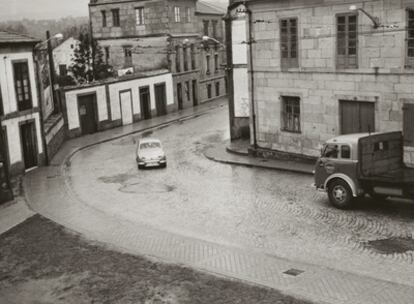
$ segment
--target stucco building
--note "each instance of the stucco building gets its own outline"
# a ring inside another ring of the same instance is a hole
[[[172,73],[174,92],[174,109],[179,109],[194,105],[226,94],[225,72],[221,64],[225,64],[223,46],[223,24],[221,19],[224,13],[209,5],[196,0],[151,0],[137,1],[107,0],[91,0],[89,7],[93,38],[97,40],[104,51],[104,58],[120,75],[137,73],[154,70],[167,69]],[[202,39],[203,35],[215,38],[208,41]]]
[[[43,163],[44,154],[42,142],[38,93],[33,52],[34,45],[39,41],[27,36],[1,31],[0,32],[0,52],[1,56],[0,65],[0,152],[2,161],[6,168],[7,173],[11,176],[22,173]]]
[[[356,1],[347,4],[339,0],[306,1],[302,0],[248,0],[246,4],[251,26],[246,19],[247,35],[251,29],[253,43],[247,49],[252,51],[252,59],[249,63],[254,74],[254,90],[252,107],[256,115],[256,136],[258,148],[270,151],[280,151],[315,157],[319,152],[321,143],[334,136],[346,133],[403,130],[406,143],[405,156],[407,163],[414,163],[414,133],[413,129],[414,107],[414,29],[414,1],[406,0],[388,1],[384,0]],[[242,1],[232,1],[232,5],[237,6]]]

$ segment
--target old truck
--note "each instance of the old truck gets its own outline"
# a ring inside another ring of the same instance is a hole
[[[365,133],[342,135],[329,140],[324,145],[315,166],[315,187],[319,190],[327,192],[331,204],[338,208],[345,209],[350,207],[357,197],[368,195],[375,199],[384,199],[388,197],[401,197],[414,199],[414,168],[409,168],[404,165],[403,156],[403,136],[401,132],[389,132],[385,133]]]

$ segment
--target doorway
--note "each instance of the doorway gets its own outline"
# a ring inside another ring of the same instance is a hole
[[[375,104],[371,102],[340,100],[340,114],[341,134],[361,133],[370,132],[375,132]]]
[[[183,100],[182,89],[182,85],[183,84],[179,83],[177,85],[177,92],[178,108],[179,110],[183,109]]]
[[[133,122],[132,100],[132,98],[131,90],[126,91],[122,91],[118,94],[120,94],[120,103],[122,120],[122,124],[125,125],[132,124]]]
[[[37,145],[36,128],[34,122],[26,122],[20,125],[21,144],[25,169],[27,170],[37,166],[38,164],[38,156]]]
[[[149,87],[141,87],[140,89],[139,87],[140,102],[142,119],[149,119],[151,118],[151,114],[150,95],[150,91]]]
[[[194,106],[198,105],[198,93],[197,82],[196,80],[192,80],[192,90],[193,104]]]
[[[156,84],[154,85],[155,93],[156,106],[157,110],[157,115],[164,115],[167,113],[166,104],[166,87],[165,83],[159,83],[161,84]]]
[[[85,135],[97,132],[96,109],[96,94],[87,94],[89,95],[78,96],[78,105],[81,131],[82,135]]]

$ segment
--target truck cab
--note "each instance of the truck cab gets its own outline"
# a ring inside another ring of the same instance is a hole
[[[329,140],[324,144],[315,166],[315,187],[319,190],[327,192],[330,201],[335,207],[344,209],[349,207],[354,198],[368,194],[375,199],[385,198],[390,196],[414,199],[414,169],[405,167],[403,160],[403,137],[401,132],[388,132],[386,133],[362,133],[339,136]]]
[[[368,133],[353,134],[340,136],[328,140],[323,146],[321,150],[321,155],[318,159],[315,166],[315,186],[318,190],[327,191],[331,201],[336,207],[343,208],[348,205],[352,198],[361,194],[358,185],[357,175],[358,173],[358,143],[359,139],[368,135]]]

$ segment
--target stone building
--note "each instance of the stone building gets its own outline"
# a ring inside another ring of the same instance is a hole
[[[414,163],[414,128],[414,29],[414,0],[385,0],[357,1],[347,4],[340,0],[321,0],[315,1],[293,0],[250,0],[245,3],[250,16],[253,42],[249,45],[253,59],[250,65],[254,73],[254,97],[252,105],[256,115],[256,134],[258,148],[268,151],[280,151],[309,156],[317,156],[322,142],[331,137],[346,133],[403,130],[406,143],[405,156],[407,163]],[[237,5],[239,1],[232,1],[232,5]]]
[[[174,97],[174,107],[179,109],[194,105],[226,94],[225,85],[225,72],[221,65],[225,60],[222,46],[223,38],[222,12],[206,4],[196,0],[146,0],[142,1],[102,0],[91,0],[89,7],[93,38],[97,40],[103,49],[105,60],[118,71],[118,75],[139,73],[147,71],[167,69],[173,74]],[[201,37],[207,32],[218,41],[210,40],[208,44]]]
[[[34,46],[38,41],[30,37],[23,35],[0,31],[0,54],[2,59],[0,63],[0,156],[2,164],[2,169],[6,169],[8,176],[18,175],[43,163],[44,159],[44,154],[42,141],[40,105],[38,97],[38,93],[33,52]]]

